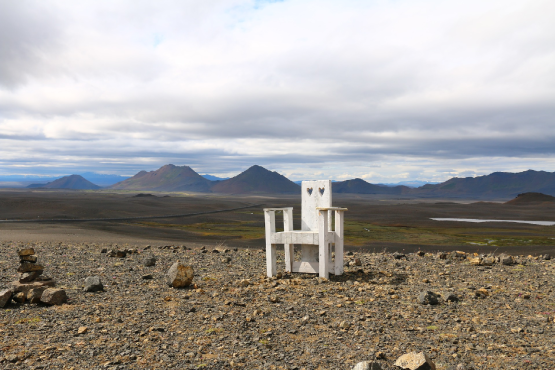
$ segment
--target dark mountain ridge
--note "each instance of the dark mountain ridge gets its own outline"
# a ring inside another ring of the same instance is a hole
[[[94,190],[102,188],[79,175],[70,175],[55,180],[46,184],[32,184],[27,187],[28,188],[57,189],[83,190]]]
[[[296,184],[282,175],[276,172],[270,171],[258,165],[254,165],[245,171],[230,179],[218,182],[213,185],[211,190],[216,193],[239,194],[254,194],[263,193],[286,194],[298,194],[300,191],[300,186]]]
[[[491,174],[477,177],[457,178],[453,178],[445,182],[433,185],[429,184],[413,190],[412,194],[416,195],[440,197],[460,197],[469,196],[492,197],[514,197],[522,193],[533,192],[537,192],[551,195],[555,195],[555,173],[540,171],[530,170],[518,173],[496,172]]]
[[[168,164],[154,171],[147,172],[142,170],[134,176],[111,186],[110,189],[130,190],[174,191],[210,192],[212,182],[206,179],[193,170],[188,166],[176,166],[172,164]]]
[[[406,186],[394,186],[394,187],[371,184],[360,178],[338,182],[332,183],[332,189],[334,193],[345,193],[368,194],[394,194],[398,195],[408,193],[410,190],[410,188]]]

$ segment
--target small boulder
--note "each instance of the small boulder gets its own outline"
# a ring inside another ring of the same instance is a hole
[[[28,283],[23,283],[16,281],[9,283],[9,287],[15,292],[23,292],[26,294],[32,289],[43,287],[55,287],[55,281],[49,278],[43,277],[39,277],[38,279],[32,282]]]
[[[456,295],[452,293],[450,293],[445,296],[445,301],[448,302],[459,302],[459,297]]]
[[[439,304],[439,300],[440,296],[437,294],[433,292],[429,291],[424,291],[419,294],[418,298],[418,302],[423,305],[435,305]]]
[[[151,267],[156,265],[156,261],[157,261],[155,257],[151,256],[152,257],[148,257],[143,261],[143,265],[146,267]]]
[[[11,301],[13,293],[11,289],[5,289],[1,291],[0,292],[0,308],[2,308],[4,307]]]
[[[26,294],[23,292],[17,292],[19,293],[15,293],[12,297],[13,300],[17,303],[23,304],[25,302],[26,298]]]
[[[550,260],[551,258],[550,254],[545,254],[541,257],[545,260]]]
[[[37,257],[36,255],[28,255],[24,256],[20,256],[20,260],[21,262],[25,261],[27,262],[36,263],[38,258]]]
[[[20,264],[19,269],[18,267],[17,272],[22,273],[37,271],[41,271],[44,270],[44,267],[40,265],[33,263],[27,262],[23,262],[25,263]]]
[[[18,254],[20,257],[25,256],[34,255],[35,253],[34,248],[26,248],[18,251]]]
[[[93,292],[101,291],[105,290],[99,276],[92,276],[86,278],[85,281],[84,291],[87,292]]]
[[[435,365],[424,352],[410,352],[399,357],[395,363],[395,366],[408,370],[436,370]]]
[[[369,361],[364,361],[356,364],[352,369],[353,370],[382,370],[382,368],[377,362]]]
[[[403,253],[394,252],[393,255],[394,259],[398,259],[399,260],[405,258],[405,259],[407,258],[405,254]]]
[[[483,260],[479,257],[469,257],[468,259],[470,264],[476,266],[480,265],[482,261]]]
[[[194,272],[192,267],[183,265],[179,260],[172,265],[168,271],[167,276],[168,280],[167,281],[168,285],[175,288],[181,288],[190,285],[192,281],[194,276]]]
[[[46,288],[47,287],[40,287],[29,290],[27,294],[27,300],[31,303],[35,304],[40,302],[43,293]]]
[[[65,290],[57,288],[48,288],[46,289],[45,289],[41,297],[40,301],[47,304],[54,305],[60,305],[67,302],[67,296]]]
[[[486,266],[490,266],[494,265],[496,260],[495,257],[491,256],[487,256],[483,258],[481,262],[481,265]]]
[[[502,265],[504,265],[509,266],[514,264],[515,263],[514,259],[511,255],[507,255],[503,254],[499,256],[499,260]]]
[[[20,283],[28,283],[33,281],[39,277],[43,272],[43,270],[38,270],[36,271],[29,272],[23,273],[21,274],[19,280]]]

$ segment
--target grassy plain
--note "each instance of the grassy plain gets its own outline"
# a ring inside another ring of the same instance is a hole
[[[181,217],[156,218],[132,220],[65,223],[36,222],[21,224],[0,223],[0,238],[8,231],[18,231],[23,238],[26,232],[51,229],[57,227],[86,231],[88,235],[101,234],[116,241],[127,238],[148,243],[207,243],[224,242],[231,246],[257,248],[264,247],[264,227],[262,207],[294,206],[294,228],[300,228],[300,196],[276,196],[258,197],[175,193],[153,193],[153,197],[135,197],[136,193],[127,191],[64,192],[58,191],[2,190],[0,194],[0,219],[13,219],[30,220],[134,217],[141,216],[145,217],[197,213],[255,205],[251,208],[227,212]],[[536,220],[555,220],[555,206],[547,204],[509,205],[500,200],[493,202],[474,202],[470,200],[449,200],[347,195],[335,196],[334,204],[349,208],[345,220],[346,248],[373,250],[442,250],[493,251],[515,253],[534,253],[555,252],[555,227],[510,223],[474,223],[434,221],[430,218],[462,218]],[[281,217],[277,215],[278,225]]]

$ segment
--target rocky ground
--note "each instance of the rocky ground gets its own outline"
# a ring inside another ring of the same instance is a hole
[[[17,278],[18,249],[33,246],[47,276],[67,291],[68,303],[57,306],[11,302],[0,311],[0,369],[199,369],[351,369],[360,361],[377,360],[383,369],[393,369],[396,358],[410,351],[426,352],[440,370],[462,363],[473,369],[554,369],[555,316],[553,261],[527,256],[514,265],[504,265],[498,262],[490,266],[472,265],[480,261],[458,254],[409,254],[405,257],[386,253],[356,254],[344,257],[348,265],[344,275],[323,282],[312,275],[282,273],[275,279],[265,278],[265,253],[255,250],[233,250],[213,252],[213,247],[162,246],[43,243],[2,243],[0,247],[0,290]],[[176,260],[192,266],[195,274],[192,286],[182,289],[169,288],[166,283],[165,274]],[[84,293],[85,278],[99,275],[105,291]],[[440,295],[438,305],[421,304],[419,294],[429,291]],[[137,249],[124,257],[100,252],[104,250]],[[156,260],[154,266],[145,266],[145,261],[153,256]]]

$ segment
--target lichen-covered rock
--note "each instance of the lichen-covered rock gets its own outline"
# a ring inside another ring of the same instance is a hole
[[[192,281],[194,276],[194,272],[192,267],[183,265],[179,260],[172,265],[168,271],[167,276],[167,281],[168,285],[174,288],[181,288],[190,285]]]
[[[436,370],[435,364],[431,361],[425,353],[421,352],[410,352],[399,357],[395,363],[395,366],[402,368],[400,369],[415,370]]]
[[[60,305],[67,302],[67,295],[65,291],[66,290],[55,288],[46,288],[42,294],[40,301],[47,304],[54,305]]]

